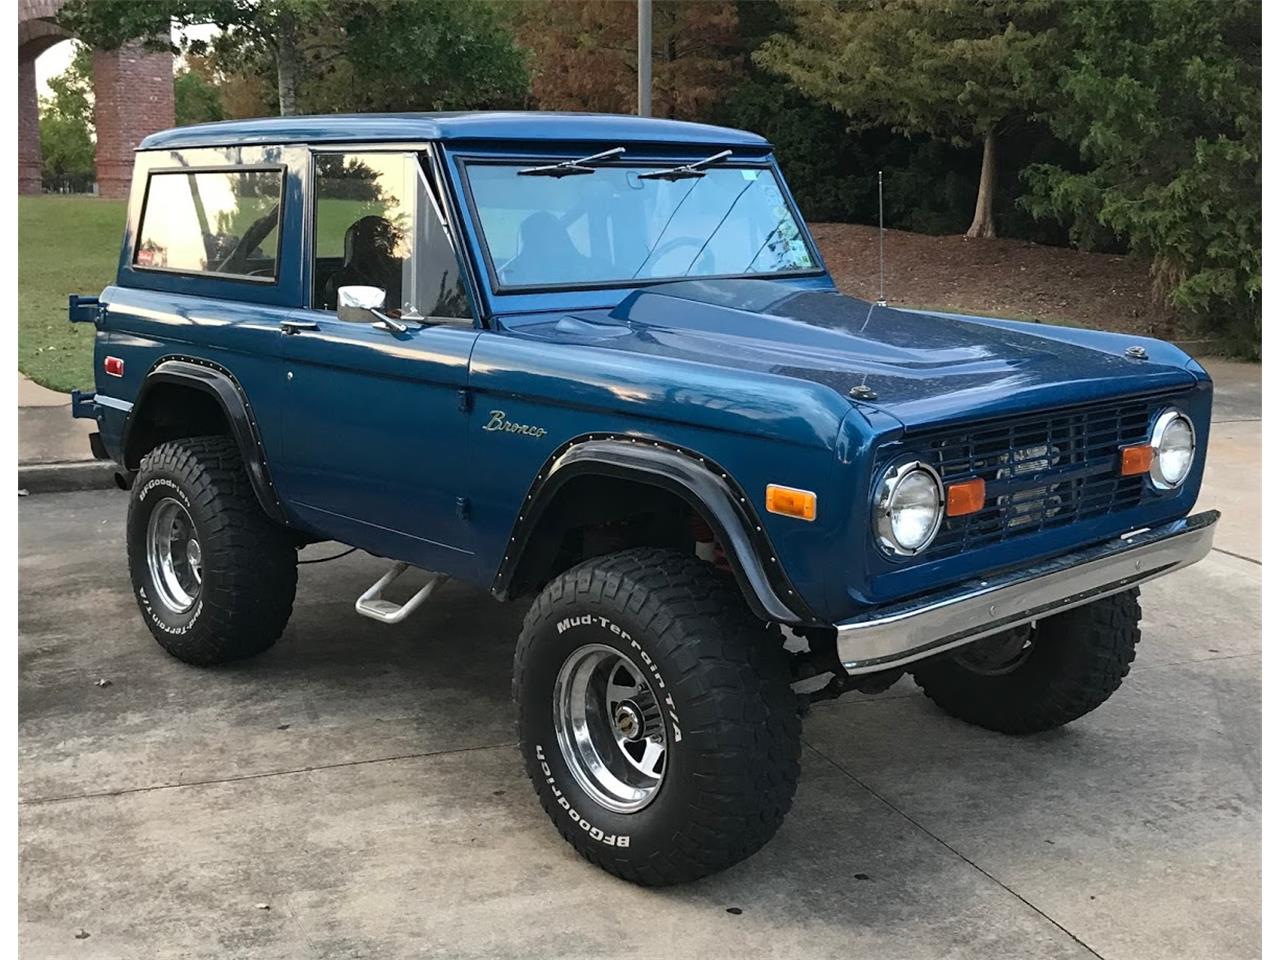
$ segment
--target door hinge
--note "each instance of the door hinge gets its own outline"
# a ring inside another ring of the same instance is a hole
[[[458,409],[463,412],[469,412],[472,408],[473,404],[472,395],[472,391],[468,388],[463,388],[458,390]]]
[[[470,503],[468,498],[459,496],[456,500],[456,513],[459,519],[465,520],[470,517]]]

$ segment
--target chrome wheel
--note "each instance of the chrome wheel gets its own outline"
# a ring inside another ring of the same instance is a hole
[[[166,497],[158,502],[151,512],[146,531],[146,557],[151,581],[157,598],[171,613],[182,614],[191,609],[198,599],[202,580],[202,551],[194,525],[186,508],[177,499]]]
[[[634,813],[649,804],[660,789],[667,767],[667,737],[664,719],[647,676],[628,657],[611,647],[592,643],[575,650],[561,666],[554,689],[554,724],[559,747],[576,782],[601,806],[618,813]]]

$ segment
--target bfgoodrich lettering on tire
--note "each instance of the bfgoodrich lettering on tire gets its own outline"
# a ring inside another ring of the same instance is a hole
[[[649,885],[679,883],[712,874],[753,854],[775,834],[790,806],[799,774],[799,720],[782,643],[751,616],[731,580],[695,557],[646,547],[592,560],[563,574],[544,589],[528,613],[516,650],[513,686],[522,752],[538,797],[564,837],[588,860],[627,880]]]
[[[172,441],[156,447],[143,460],[132,490],[127,523],[128,558],[133,588],[147,626],[163,648],[178,659],[197,665],[210,665],[252,656],[269,648],[281,634],[290,615],[296,587],[296,552],[286,533],[263,514],[253,494],[235,443],[227,437],[198,437]]]

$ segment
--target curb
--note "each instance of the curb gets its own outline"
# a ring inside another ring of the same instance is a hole
[[[95,460],[18,465],[18,488],[31,494],[78,491],[97,489],[116,489],[115,474],[119,468],[114,462]]]

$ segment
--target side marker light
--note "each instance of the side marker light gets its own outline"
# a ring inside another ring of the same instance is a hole
[[[816,492],[774,484],[769,484],[766,489],[766,509],[771,513],[787,516],[812,522],[816,520],[817,506]]]

